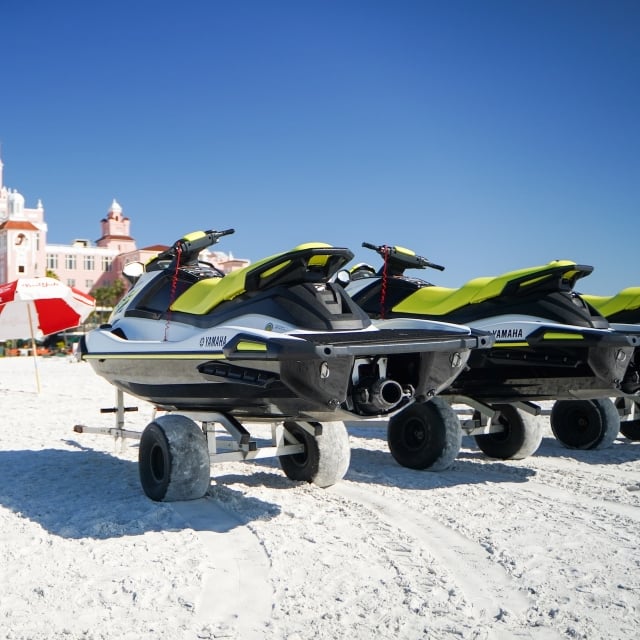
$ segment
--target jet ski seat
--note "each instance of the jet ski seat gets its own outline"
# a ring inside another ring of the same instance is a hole
[[[615,314],[624,311],[631,311],[640,308],[640,287],[630,287],[622,290],[613,296],[580,295],[586,302],[597,309],[600,314],[606,317],[610,317]]]
[[[399,313],[419,313],[424,314],[426,309],[430,315],[445,315],[470,304],[475,304],[503,296],[526,294],[529,290],[552,289],[564,289],[572,287],[576,279],[590,273],[593,268],[570,261],[558,260],[544,265],[516,270],[494,277],[481,277],[471,280],[458,289],[430,286],[421,288],[394,307],[393,311]]]

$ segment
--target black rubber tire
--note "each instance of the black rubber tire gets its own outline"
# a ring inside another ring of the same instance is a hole
[[[632,441],[640,441],[640,419],[636,419],[632,420],[622,420],[620,423],[620,432],[623,436]]]
[[[494,410],[501,411],[497,421],[503,426],[504,431],[485,434],[480,434],[475,436],[476,443],[483,453],[492,458],[507,460],[508,459],[523,459],[533,454],[539,447],[542,440],[543,432],[542,426],[536,417],[516,408],[512,404],[494,405]]]
[[[311,434],[296,422],[288,421],[284,423],[285,429],[298,441],[305,445],[304,453],[279,456],[279,462],[286,476],[292,480],[312,483],[322,487],[327,487],[337,483],[345,476],[349,468],[351,451],[348,433],[343,422],[328,422],[322,424],[322,434],[316,437]]]
[[[427,402],[413,404],[391,418],[388,423],[387,440],[392,457],[402,466],[420,470],[441,471],[451,466],[460,451],[462,436],[462,429],[457,415],[448,403],[440,398],[436,397]]]
[[[640,415],[640,405],[636,402],[634,402],[633,411],[623,419],[621,417],[620,428],[620,432],[623,436],[632,441],[640,441],[640,418],[636,417]],[[624,406],[625,402],[623,398],[619,398],[615,400],[615,405],[619,410]]]
[[[552,409],[550,420],[551,429],[555,437],[567,448],[588,450],[589,449],[601,449],[609,447],[617,436],[620,430],[620,418],[614,403],[608,398],[592,400],[557,400]]]
[[[210,484],[210,461],[206,437],[198,425],[186,416],[167,414],[157,418],[144,429],[141,437],[139,449],[139,476],[144,493],[152,500],[166,502],[197,499],[206,495]]]

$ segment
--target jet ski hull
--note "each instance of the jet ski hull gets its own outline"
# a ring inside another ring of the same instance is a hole
[[[497,341],[491,349],[474,353],[470,359],[468,368],[453,384],[448,393],[455,395],[466,395],[487,402],[531,401],[561,399],[606,397],[624,394],[622,385],[636,347],[640,342],[640,333],[622,332],[609,329],[580,329],[547,324],[529,334],[521,344]],[[482,326],[488,329],[488,323]]]
[[[467,368],[443,394],[469,397],[488,403],[501,403],[579,398],[594,398],[624,395],[629,386],[625,384],[636,347],[640,344],[640,333],[637,327],[610,327],[605,319],[592,313],[587,306],[570,293],[552,292],[539,296],[533,295],[522,299],[515,297],[497,303],[493,300],[465,306],[443,317],[431,315],[427,306],[411,314],[399,312],[396,305],[387,311],[388,318],[412,317],[463,323],[476,329],[490,332],[496,340],[491,349],[473,352]],[[346,291],[374,318],[379,307],[381,281],[380,277],[369,277],[353,282]],[[432,287],[420,281],[403,278],[390,278],[387,291],[390,299],[398,302],[417,292],[429,292]]]
[[[221,347],[206,348],[205,335],[194,335],[183,343],[124,339],[106,327],[89,333],[81,346],[82,357],[90,363],[95,372],[126,393],[148,401],[161,409],[196,412],[219,412],[244,418],[261,419],[306,418],[320,421],[394,414],[415,399],[426,399],[442,391],[462,371],[472,349],[488,339],[486,335],[464,331],[377,329],[352,332],[301,332],[295,335],[268,335],[265,331],[239,333],[219,340]]]

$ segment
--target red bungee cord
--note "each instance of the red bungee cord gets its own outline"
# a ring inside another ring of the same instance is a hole
[[[389,251],[389,247],[387,245],[383,245],[382,247],[384,263],[383,264],[383,268],[381,288],[380,305],[380,315],[381,319],[385,319],[385,306],[387,287],[388,276],[387,271]]]
[[[181,249],[179,243],[176,248],[176,264],[171,283],[169,305],[168,305],[164,336],[164,341],[168,341],[168,334],[171,312],[171,307],[175,299],[178,277],[178,270],[180,265]]]

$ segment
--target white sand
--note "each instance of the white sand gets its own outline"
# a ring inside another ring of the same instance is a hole
[[[373,638],[432,639],[635,638],[640,626],[640,445],[620,437],[610,450],[571,452],[547,434],[539,451],[526,461],[489,461],[465,437],[464,448],[452,469],[441,473],[417,472],[397,466],[388,452],[383,428],[351,428],[352,462],[346,480],[327,490],[288,480],[272,458],[251,463],[225,463],[214,467],[210,497],[189,503],[153,503],[142,494],[137,476],[137,443],[129,440],[120,452],[111,437],[73,433],[74,424],[113,426],[113,416],[100,414],[98,408],[114,404],[115,391],[86,364],[55,358],[38,360],[43,391],[37,394],[32,358],[0,358],[0,397],[4,417],[0,429],[0,637],[10,639],[177,639],[220,638],[369,640]],[[142,429],[153,416],[149,405],[133,401],[141,410],[129,416],[128,427]]]

